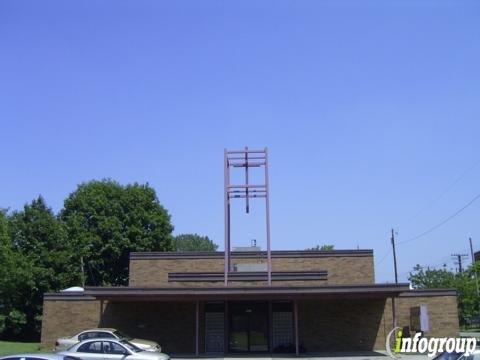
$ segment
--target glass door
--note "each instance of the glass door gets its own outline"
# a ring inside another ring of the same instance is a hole
[[[229,303],[230,315],[229,351],[233,352],[268,352],[268,304],[265,302]]]

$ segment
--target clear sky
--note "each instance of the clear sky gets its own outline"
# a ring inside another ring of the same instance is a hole
[[[56,212],[61,209],[63,200],[80,182],[109,177],[121,182],[147,182],[157,190],[159,199],[171,214],[176,233],[195,232],[207,235],[223,246],[223,148],[270,147],[272,238],[274,249],[303,249],[318,244],[334,244],[337,249],[370,248],[375,250],[377,281],[393,281],[392,257],[389,253],[379,265],[388,249],[390,228],[396,227],[398,241],[408,240],[447,218],[480,193],[480,3],[476,1],[111,1],[36,1],[2,0],[0,4],[0,206],[16,210],[41,193]],[[400,280],[405,280],[414,264],[454,266],[449,256],[454,252],[467,252],[469,235],[480,250],[480,199],[441,227],[423,237],[398,247]],[[256,202],[250,215],[243,215],[240,203],[235,204],[233,218],[233,245],[248,245],[253,237],[263,246],[262,202]]]

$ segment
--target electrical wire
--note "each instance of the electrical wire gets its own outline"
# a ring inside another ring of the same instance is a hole
[[[389,249],[381,258],[375,265],[377,266],[381,264],[387,257],[392,251],[392,249]]]
[[[427,235],[428,234],[437,229],[446,223],[454,218],[480,198],[480,194],[478,194],[471,200],[465,205],[454,213],[443,220],[439,223],[435,225],[423,232],[407,240],[402,241],[397,243],[397,245],[400,245],[408,243],[416,240]]]
[[[480,164],[480,159],[464,171],[450,184],[435,198],[417,211],[414,215],[407,219],[403,226],[408,225],[415,219],[440,200],[451,190],[473,169]]]

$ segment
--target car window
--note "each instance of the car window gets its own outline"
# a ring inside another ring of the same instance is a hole
[[[103,332],[103,331],[101,332],[97,332],[96,337],[99,338],[114,338],[116,337],[112,334],[108,332]]]
[[[7,358],[2,359],[4,360],[19,360],[22,358],[18,357],[9,357]]]
[[[470,354],[472,355],[462,357],[462,360],[480,360],[480,353],[476,353],[474,354]]]
[[[24,359],[29,360],[46,360],[48,359],[37,357],[27,357]]]
[[[98,337],[96,332],[90,331],[82,333],[78,337],[78,339],[81,341],[89,339],[96,338]]]
[[[128,340],[132,339],[132,337],[119,331],[115,331],[113,334],[119,339],[123,339]]]
[[[451,352],[453,353],[443,352],[435,357],[434,360],[455,360],[459,358],[462,354],[463,353]]]
[[[91,341],[93,342],[88,342],[84,344],[81,345],[77,350],[77,352],[90,353],[102,353],[102,342],[98,341]]]
[[[104,352],[107,354],[113,354],[120,355],[129,354],[129,352],[122,346],[121,345],[114,342],[104,342],[103,344],[104,348]]]
[[[142,350],[136,346],[129,342],[125,340],[121,340],[120,343],[127,348],[133,352],[141,352]]]

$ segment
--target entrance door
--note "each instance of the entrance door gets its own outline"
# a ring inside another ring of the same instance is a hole
[[[229,351],[234,352],[268,352],[268,304],[265,302],[240,302],[238,303],[229,303],[230,312],[229,341]]]

